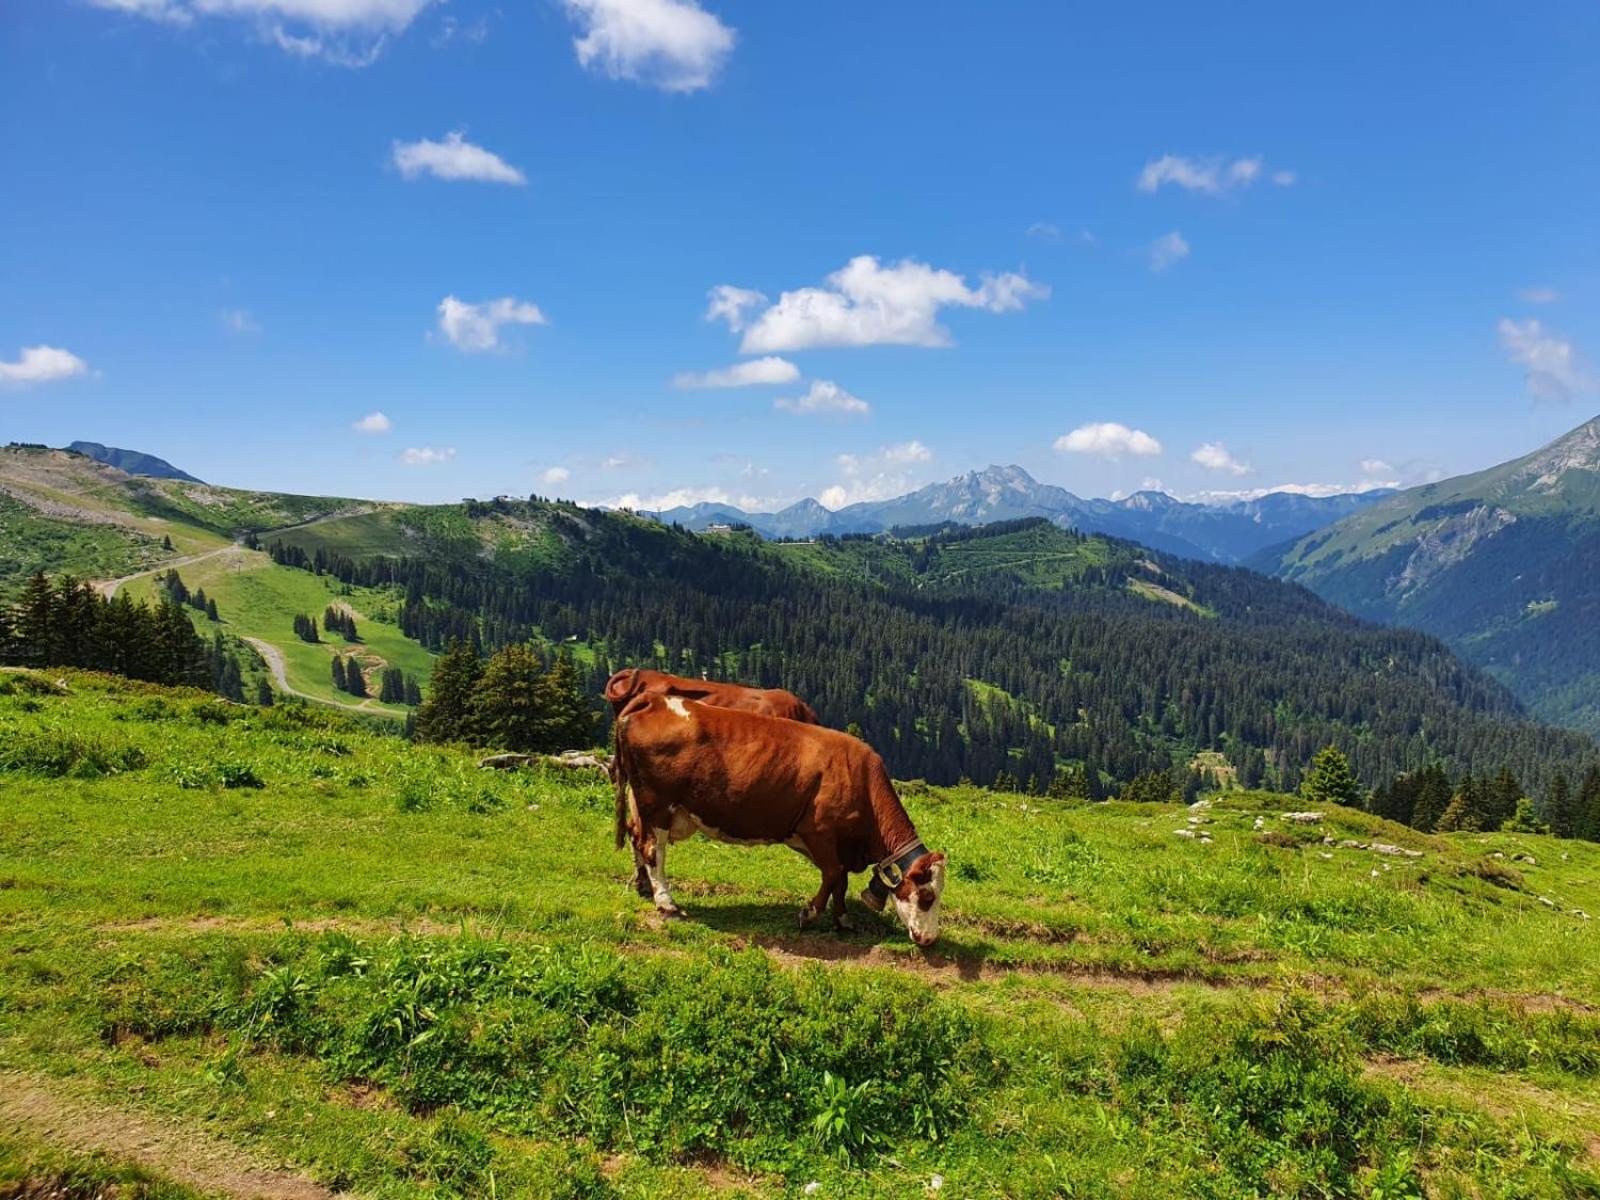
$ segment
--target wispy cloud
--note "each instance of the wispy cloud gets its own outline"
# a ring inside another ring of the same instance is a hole
[[[392,151],[392,161],[405,179],[414,180],[424,175],[447,181],[471,181],[523,185],[527,181],[524,173],[491,151],[464,140],[464,132],[457,131],[447,134],[443,142],[424,139],[413,142],[394,141]]]
[[[774,401],[774,408],[798,414],[829,414],[847,416],[864,416],[870,414],[870,404],[849,393],[832,381],[818,380],[812,383],[808,391],[800,397],[779,398]]]
[[[543,484],[552,486],[561,484],[569,480],[572,472],[567,468],[562,466],[551,466],[541,472],[539,478]]]
[[[438,310],[438,331],[449,343],[465,353],[478,353],[501,349],[500,331],[505,325],[545,325],[548,321],[535,304],[510,297],[504,297],[475,304],[462,301],[452,294],[439,303]]]
[[[1524,368],[1527,389],[1535,396],[1544,399],[1567,402],[1594,387],[1594,382],[1584,367],[1572,342],[1547,331],[1538,319],[1521,321],[1505,318],[1499,322],[1497,328],[1501,345],[1510,360]]]
[[[1561,298],[1560,294],[1556,289],[1546,286],[1530,286],[1519,289],[1516,294],[1517,298],[1525,303],[1544,305],[1558,302]]]
[[[219,314],[219,320],[225,330],[233,334],[242,336],[259,334],[263,329],[254,316],[244,308],[222,309]]]
[[[264,39],[299,57],[318,58],[337,66],[366,67],[379,56],[390,38],[402,34],[422,11],[436,0],[87,0],[96,7],[178,26],[189,26],[199,18],[234,19],[249,23]]]
[[[1144,431],[1132,428],[1119,422],[1097,422],[1083,425],[1060,437],[1053,443],[1056,452],[1086,454],[1114,461],[1127,457],[1152,457],[1162,454],[1162,443]]]
[[[1196,448],[1190,455],[1192,461],[1209,470],[1224,472],[1238,476],[1249,474],[1252,469],[1250,465],[1235,458],[1221,441],[1205,443]]]
[[[800,378],[800,371],[795,364],[776,356],[767,356],[727,367],[701,372],[683,372],[673,377],[673,386],[680,389],[715,389],[790,383]]]
[[[1050,242],[1060,241],[1062,234],[1060,228],[1051,222],[1038,221],[1031,224],[1026,231],[1027,236]]]
[[[421,447],[405,449],[399,458],[402,463],[409,466],[429,466],[451,461],[456,458],[457,452],[454,448]]]
[[[975,287],[958,274],[909,259],[884,267],[875,256],[861,255],[827,277],[824,287],[807,287],[782,293],[777,302],[752,317],[753,311],[766,301],[760,293],[724,285],[714,290],[708,317],[725,320],[734,332],[743,331],[741,350],[746,353],[801,350],[814,347],[888,345],[947,346],[952,339],[938,320],[939,310],[948,307],[974,308],[998,314],[1018,310],[1031,300],[1048,298],[1049,288],[1014,272],[983,276]]]
[[[351,428],[357,432],[368,434],[381,434],[390,432],[393,427],[391,420],[382,411],[373,411],[353,422]]]
[[[613,79],[628,80],[676,93],[708,88],[735,46],[736,32],[692,0],[565,0],[566,11],[583,32],[573,42],[581,65]]]
[[[913,489],[910,469],[931,462],[935,457],[933,451],[917,439],[883,447],[869,455],[839,454],[835,461],[843,477],[842,481],[823,490],[817,499],[824,507],[835,510],[850,504],[894,498]]]
[[[22,387],[59,381],[86,374],[89,368],[84,360],[67,350],[45,345],[22,348],[19,358],[14,361],[0,360],[0,385]]]
[[[1190,247],[1179,231],[1171,231],[1152,242],[1147,249],[1150,268],[1153,272],[1162,272],[1191,255]]]
[[[1219,196],[1251,186],[1264,177],[1276,186],[1287,187],[1297,182],[1298,176],[1293,170],[1279,169],[1267,172],[1260,156],[1235,158],[1230,160],[1222,156],[1190,157],[1169,154],[1147,162],[1141,171],[1136,184],[1138,190],[1152,194],[1168,184],[1190,192]]]

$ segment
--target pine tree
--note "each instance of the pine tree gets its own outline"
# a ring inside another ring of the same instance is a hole
[[[1578,797],[1570,788],[1565,774],[1558,772],[1552,782],[1545,804],[1544,817],[1555,836],[1565,838],[1577,837],[1581,817]]]
[[[555,751],[593,746],[595,740],[598,714],[591,696],[594,689],[586,687],[569,652],[562,650],[545,678],[549,744],[544,748]]]
[[[1593,842],[1600,842],[1600,766],[1591,765],[1586,772],[1580,792],[1579,810],[1581,815],[1578,836]]]
[[[46,575],[41,570],[27,580],[15,613],[14,628],[17,645],[17,661],[23,665],[37,667],[51,665],[54,643],[55,594]]]
[[[489,659],[472,693],[473,728],[477,739],[486,744],[512,751],[528,752],[549,749],[551,742],[550,695],[543,666],[532,649],[525,644],[513,644],[502,649]]]
[[[430,742],[472,741],[473,690],[482,673],[482,664],[471,643],[458,638],[452,640],[447,651],[435,661],[428,697],[417,709],[415,727],[416,740]]]
[[[1523,796],[1518,801],[1513,815],[1502,827],[1504,831],[1537,834],[1545,834],[1550,832],[1549,827],[1537,817],[1532,800]]]
[[[1467,792],[1457,791],[1435,825],[1435,832],[1473,831],[1480,828],[1476,817],[1471,808]]]
[[[402,703],[404,698],[404,678],[402,670],[396,667],[389,667],[384,670],[381,677],[379,693],[379,700],[384,703],[397,704]]]
[[[346,689],[351,695],[364,698],[369,695],[361,665],[353,655],[347,659],[345,669]]]
[[[1362,790],[1351,769],[1348,759],[1336,746],[1323,747],[1313,759],[1311,769],[1299,788],[1301,797],[1314,804],[1338,804],[1358,808],[1362,798]]]
[[[1415,828],[1425,831],[1431,831],[1435,829],[1440,818],[1448,807],[1453,796],[1453,790],[1442,767],[1433,763],[1421,773],[1421,784],[1411,816],[1410,822]]]
[[[268,679],[264,677],[258,677],[256,685],[255,703],[260,706],[267,707],[273,706],[275,702],[274,692]]]
[[[209,620],[213,622],[220,622],[220,618],[217,605],[214,598],[208,598],[206,605],[206,614]]]
[[[344,661],[342,657],[336,654],[332,658],[331,674],[333,687],[337,691],[345,691],[347,687],[347,682]]]
[[[170,536],[164,535],[161,542],[161,547],[163,551],[170,552],[174,550],[174,546],[171,540]]]
[[[405,681],[405,691],[404,704],[414,707],[419,706],[423,703],[423,696],[419,685],[408,676]]]
[[[1484,828],[1492,830],[1501,828],[1515,813],[1522,795],[1522,787],[1508,767],[1502,767],[1492,782],[1486,787]]]

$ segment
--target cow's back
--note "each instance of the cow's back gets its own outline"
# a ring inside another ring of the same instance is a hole
[[[818,719],[813,709],[793,693],[780,689],[764,689],[717,681],[693,679],[651,669],[633,668],[615,673],[607,684],[603,695],[619,714],[635,698],[648,695],[677,696],[716,707],[816,724]]]

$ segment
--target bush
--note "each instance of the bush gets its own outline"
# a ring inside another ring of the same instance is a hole
[[[127,744],[117,744],[85,734],[53,729],[31,730],[0,730],[0,772],[24,772],[52,778],[94,778],[143,768],[147,758],[139,747]]]

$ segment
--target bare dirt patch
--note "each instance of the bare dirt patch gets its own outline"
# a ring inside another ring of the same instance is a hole
[[[156,1118],[129,1113],[58,1088],[54,1082],[27,1075],[0,1072],[0,1127],[27,1132],[65,1149],[82,1153],[99,1153],[143,1167],[195,1189],[247,1200],[328,1200],[337,1194],[294,1172],[262,1166],[242,1150],[198,1131]]]

